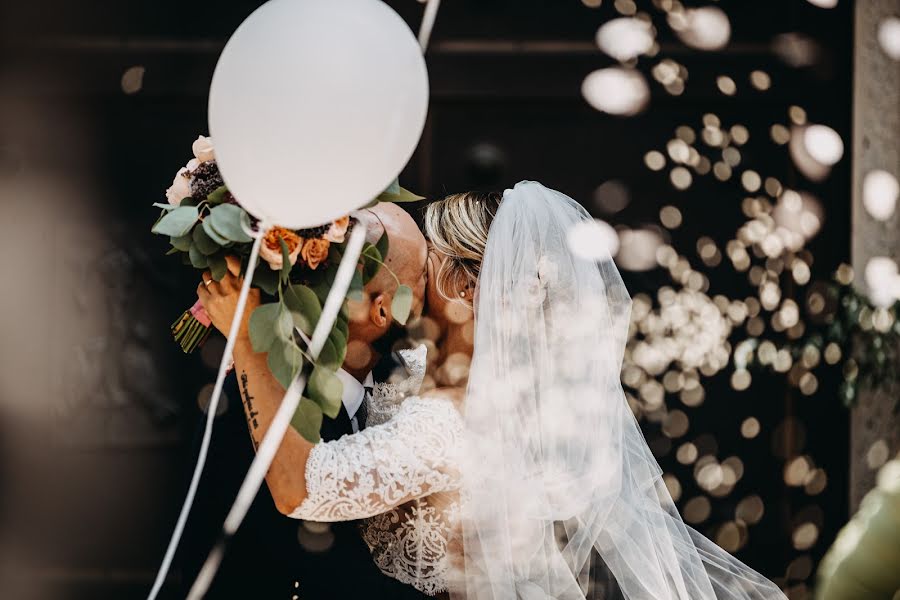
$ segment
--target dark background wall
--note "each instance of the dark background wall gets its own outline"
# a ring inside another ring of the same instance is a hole
[[[177,512],[189,468],[185,443],[199,413],[197,396],[213,379],[218,341],[203,355],[184,357],[168,338],[168,324],[192,302],[197,274],[164,256],[165,246],[148,231],[173,172],[188,159],[191,140],[206,130],[206,95],[217,55],[228,35],[260,2],[194,3],[174,2],[3,0],[0,10],[0,172],[6,292],[0,308],[4,327],[0,462],[3,581],[20,597],[125,598],[146,594]],[[447,0],[441,9],[428,57],[432,93],[430,114],[420,146],[401,178],[404,185],[431,198],[468,188],[505,188],[522,179],[536,179],[566,192],[615,225],[658,224],[661,206],[676,205],[685,217],[681,227],[663,233],[679,252],[696,260],[696,239],[708,235],[722,248],[742,223],[740,182],[699,179],[685,192],[674,189],[665,171],[652,173],[644,164],[645,152],[664,149],[679,124],[700,128],[705,113],[748,128],[752,140],[742,149],[744,165],[816,194],[827,212],[822,231],[810,242],[814,274],[824,278],[849,252],[849,157],[822,183],[807,182],[793,167],[786,149],[768,140],[771,124],[787,124],[789,106],[802,106],[812,122],[828,123],[849,142],[851,27],[849,3],[824,11],[802,0],[717,1],[732,19],[732,41],[723,52],[703,53],[688,49],[674,38],[650,0],[637,3],[658,22],[660,53],[637,64],[649,79],[653,98],[644,114],[624,120],[590,109],[579,90],[588,72],[613,63],[594,46],[595,29],[629,3],[607,1],[592,9],[577,0]],[[748,391],[736,392],[722,373],[706,382],[706,403],[690,410],[689,439],[713,436],[719,458],[735,455],[743,460],[744,476],[729,496],[712,499],[711,515],[697,526],[712,536],[746,496],[759,493],[766,511],[738,555],[770,577],[792,586],[792,597],[805,597],[811,569],[846,518],[847,426],[832,381],[821,381],[818,393],[806,397],[788,389],[782,377],[758,376]],[[675,474],[683,488],[679,505],[702,493],[656,422],[644,425],[665,472]],[[784,482],[784,458],[808,453],[827,474],[827,486],[816,495]],[[801,33],[817,54],[813,66],[792,68],[773,51],[773,38],[782,33]],[[755,294],[746,277],[723,265],[705,270],[711,281],[710,293],[739,298]],[[665,57],[678,61],[690,73],[684,94],[673,97],[651,78],[651,68]],[[623,211],[608,216],[594,200],[596,187],[612,179],[622,183],[630,199]],[[633,295],[671,283],[663,269],[624,274]],[[423,7],[413,0],[389,2],[416,30]],[[772,76],[773,88],[763,93],[748,86],[749,73],[758,68]],[[795,542],[796,527],[805,522],[816,524],[817,537],[809,547]],[[747,440],[738,431],[749,415],[761,421],[761,435]],[[719,75],[732,76],[740,92],[728,97],[715,87]]]

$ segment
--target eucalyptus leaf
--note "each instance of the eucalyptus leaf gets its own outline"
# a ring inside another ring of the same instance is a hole
[[[317,362],[320,365],[328,369],[336,371],[341,367],[342,359],[340,355],[340,351],[336,346],[332,338],[328,337],[326,340],[318,357]]]
[[[409,317],[412,305],[413,297],[412,289],[405,285],[400,285],[395,292],[391,306],[391,311],[394,319],[401,325],[405,325]]]
[[[396,195],[400,193],[401,188],[399,182],[399,178],[395,178],[387,188],[383,192],[383,193]]]
[[[346,357],[347,344],[348,340],[345,334],[338,326],[336,321],[335,326],[330,334],[328,339],[335,347],[337,354],[336,361],[338,368],[342,365]]]
[[[347,297],[357,301],[362,301],[364,297],[363,292],[364,287],[362,273],[362,269],[358,268],[354,270],[348,290]]]
[[[284,298],[284,303],[290,311],[294,321],[294,325],[306,335],[311,336],[314,327],[321,315],[322,307],[319,299],[313,290],[306,286],[298,284],[285,287]]]
[[[164,254],[167,256],[172,255],[177,253],[182,252],[182,251],[176,248],[172,247]]]
[[[223,185],[218,187],[207,195],[207,202],[212,205],[216,205],[220,204],[225,201],[225,198],[228,191],[227,187]]]
[[[287,244],[283,238],[279,236],[278,238],[282,254],[283,262],[281,273],[281,280],[283,284],[288,282],[292,266],[290,262],[290,253]]]
[[[208,267],[208,261],[206,256],[197,247],[196,243],[192,243],[189,249],[189,256],[192,266],[199,269],[204,269]]]
[[[167,203],[154,203],[153,206],[161,209],[167,212],[175,209],[179,206]]]
[[[202,226],[193,228],[192,237],[194,243],[202,254],[209,256],[219,251],[221,245],[219,244],[207,234]]]
[[[291,312],[283,303],[279,303],[280,311],[275,324],[277,337],[283,340],[293,342],[294,323]]]
[[[213,228],[211,219],[207,218],[202,221],[202,228],[207,235],[220,246],[225,247],[232,243]]]
[[[297,410],[292,418],[291,423],[294,429],[298,431],[304,439],[312,443],[318,443],[320,440],[320,431],[323,419],[323,413],[321,409],[315,402],[308,398],[302,397]]]
[[[336,320],[334,328],[342,333],[345,340],[349,338],[349,321],[347,317],[340,312]],[[346,306],[346,302],[344,305]]]
[[[342,403],[343,385],[334,372],[322,366],[317,365],[313,370],[308,383],[307,388],[308,396],[319,405],[327,416],[334,418],[339,414]]]
[[[295,376],[300,370],[303,361],[301,351],[294,342],[283,340],[276,340],[269,349],[267,359],[267,363],[270,371],[279,383],[286,389],[289,387]]]
[[[383,192],[378,196],[377,200],[381,202],[404,203],[420,201],[425,198],[409,191],[404,188],[400,187],[398,193],[392,193],[387,191]]]
[[[227,272],[227,264],[224,255],[220,254],[216,254],[208,257],[209,268],[212,276],[215,281],[221,281]]]
[[[375,277],[382,265],[383,260],[382,256],[377,247],[371,244],[367,244],[362,251],[363,265],[362,280],[364,285],[369,283]]]
[[[378,251],[382,261],[384,261],[387,259],[389,250],[389,238],[386,231],[384,232],[377,242],[375,246]]]
[[[195,207],[185,206],[181,206],[166,213],[152,228],[153,233],[176,237],[180,237],[187,234],[196,222],[199,216],[199,210]]]
[[[260,306],[255,309],[251,315],[249,321],[249,333],[252,346],[254,352],[267,352],[277,340],[276,325],[281,313],[281,306],[277,303],[268,303]]]
[[[247,243],[252,241],[245,228],[249,230],[250,225],[249,216],[243,209],[236,205],[232,204],[222,204],[212,208],[209,217],[212,226],[217,232],[230,241],[241,243]]]
[[[252,284],[266,293],[271,296],[277,294],[279,283],[279,272],[272,270],[267,263],[261,262],[255,270]]]
[[[193,238],[191,234],[186,235],[177,237],[170,237],[170,242],[172,246],[178,250],[185,252],[189,251]]]

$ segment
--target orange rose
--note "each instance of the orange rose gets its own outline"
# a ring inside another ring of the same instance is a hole
[[[349,226],[350,220],[348,215],[343,217],[332,222],[323,239],[333,243],[343,243],[345,239],[345,235]]]
[[[279,238],[283,239],[287,246],[289,253],[289,259],[292,266],[296,263],[303,241],[295,232],[281,227],[272,227],[265,235],[260,248],[260,257],[267,262],[273,270],[281,270],[283,266],[283,256]]]
[[[305,240],[302,246],[301,255],[303,259],[311,269],[315,270],[327,257],[329,252],[330,242],[325,239],[312,238]]]

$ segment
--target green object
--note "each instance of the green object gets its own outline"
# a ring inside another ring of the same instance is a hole
[[[334,419],[339,413],[342,401],[343,389],[343,385],[334,372],[322,366],[316,366],[313,370],[307,385],[307,392],[310,398],[316,402],[321,408],[323,413]]]
[[[303,396],[291,421],[291,425],[307,440],[312,443],[318,443],[320,440],[320,431],[323,418],[323,413],[321,408],[313,401]]]
[[[400,285],[395,292],[391,306],[392,315],[395,320],[402,325],[405,325],[409,317],[411,310],[413,298],[412,289],[405,285]]]
[[[230,241],[240,243],[247,243],[252,242],[252,239],[245,230],[250,228],[250,224],[249,217],[245,211],[236,205],[230,204],[222,204],[211,209],[208,219],[211,221],[212,228],[223,237]]]
[[[160,218],[152,228],[153,233],[178,237],[188,234],[199,217],[199,210],[195,207],[188,207],[182,206],[168,212]]]

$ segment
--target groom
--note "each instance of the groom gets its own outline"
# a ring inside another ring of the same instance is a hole
[[[268,486],[263,486],[230,548],[207,598],[281,598],[297,600],[344,598],[425,598],[418,591],[379,573],[354,523],[310,524],[283,516],[294,507],[276,504]],[[253,290],[249,299],[244,323],[234,351],[235,371],[226,382],[225,394],[230,402],[226,414],[218,419],[206,469],[188,524],[182,550],[185,591],[190,586],[217,534],[262,436],[254,428],[254,404],[267,400],[257,390],[271,390],[279,402],[284,391],[266,370],[247,368],[246,362],[260,359],[253,355],[247,332],[247,319],[259,302],[259,291]],[[383,267],[365,287],[362,300],[351,300],[348,348],[343,370],[338,373],[344,387],[341,412],[336,419],[325,418],[321,431],[324,440],[334,439],[365,427],[366,397],[376,378],[372,373],[383,366],[399,330],[390,313],[391,302],[398,283]],[[427,252],[425,240],[412,218],[395,204],[382,203],[355,216],[367,226],[367,240],[374,244],[385,231],[391,241],[385,263],[398,279],[413,290],[412,317],[421,314],[424,302]],[[214,325],[223,333],[228,331],[236,305],[239,281],[231,272],[222,282],[199,286],[198,293]],[[246,438],[248,427],[253,441]]]

